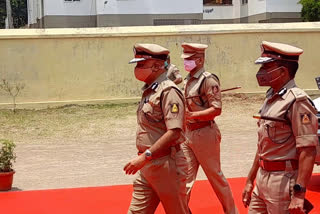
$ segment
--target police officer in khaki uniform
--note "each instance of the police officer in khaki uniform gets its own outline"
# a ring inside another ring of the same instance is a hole
[[[306,191],[306,187],[312,174],[318,140],[317,133],[318,122],[315,114],[316,112],[311,100],[305,92],[296,86],[294,79],[298,66],[299,55],[303,53],[302,49],[290,45],[263,41],[261,46],[262,50],[262,56],[254,63],[262,64],[256,76],[260,86],[267,86],[271,87],[267,92],[266,99],[258,115],[258,146],[256,156],[252,167],[249,173],[243,195],[243,202],[245,206],[249,206],[249,213],[253,214],[257,213],[262,214],[266,213],[273,214],[298,213],[304,213],[304,199]],[[253,190],[254,180],[256,180],[256,185]]]
[[[128,214],[149,214],[154,213],[160,201],[161,201],[165,211],[168,214],[185,214],[189,213],[187,204],[187,200],[185,179],[187,167],[187,163],[180,148],[180,144],[185,140],[183,132],[184,130],[184,115],[185,111],[183,94],[175,84],[166,78],[166,70],[164,64],[169,53],[167,49],[161,46],[154,44],[136,44],[134,47],[135,58],[129,63],[137,63],[134,72],[137,79],[146,83],[142,90],[144,91],[137,111],[137,120],[138,124],[136,136],[136,146],[138,150],[138,156],[125,165],[124,170],[127,174],[134,174],[138,171],[138,176],[134,182],[133,187],[133,195]]]
[[[176,65],[172,64],[171,63],[170,57],[169,54],[166,63],[165,61],[165,66],[167,70],[167,77],[171,80],[177,85],[181,83],[182,81],[182,77],[179,70]]]
[[[204,70],[205,50],[208,46],[204,44],[182,43],[183,53],[181,57],[183,57],[185,70],[189,73],[185,79],[184,86],[184,90],[186,102],[186,135],[189,140],[182,144],[182,148],[189,162],[189,168],[187,178],[187,191],[189,198],[192,187],[196,179],[199,163],[202,167],[211,185],[222,205],[224,212],[229,214],[238,213],[229,185],[221,170],[220,159],[220,149],[221,135],[218,127],[214,120],[216,116],[220,116],[222,105],[221,98],[220,83],[217,76]]]

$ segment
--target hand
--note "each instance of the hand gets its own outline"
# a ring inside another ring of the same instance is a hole
[[[131,175],[131,174],[133,175],[139,170],[146,164],[148,160],[145,158],[145,154],[144,153],[142,154],[137,157],[133,159],[128,163],[125,165],[123,170],[124,170],[126,174]]]
[[[292,198],[288,209],[290,214],[305,214],[305,212],[303,208],[304,204],[304,194],[298,196],[294,195]]]
[[[195,115],[195,113],[190,111],[187,109],[185,111],[186,120],[189,121],[193,119],[194,119]]]
[[[246,209],[249,205],[251,200],[251,196],[253,189],[253,184],[249,182],[247,182],[245,187],[242,193],[242,200],[243,204],[245,207]]]

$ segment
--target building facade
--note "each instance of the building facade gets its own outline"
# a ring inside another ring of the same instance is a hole
[[[104,27],[129,26],[177,25],[198,24],[235,23],[263,23],[286,22],[294,22],[301,21],[300,13],[302,6],[298,4],[299,0],[199,0],[120,0],[28,0],[28,23],[31,28],[82,27]]]

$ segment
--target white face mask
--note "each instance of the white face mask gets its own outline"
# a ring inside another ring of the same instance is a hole
[[[184,62],[184,66],[185,70],[189,72],[193,70],[193,69],[197,67],[196,62],[195,60],[186,60],[185,58]]]

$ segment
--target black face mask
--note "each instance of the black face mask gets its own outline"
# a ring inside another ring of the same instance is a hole
[[[260,68],[259,70],[256,75],[256,76],[259,86],[271,86],[273,82],[274,82],[281,78],[281,69],[283,69],[283,66],[276,68],[270,71],[266,70],[268,69]]]

